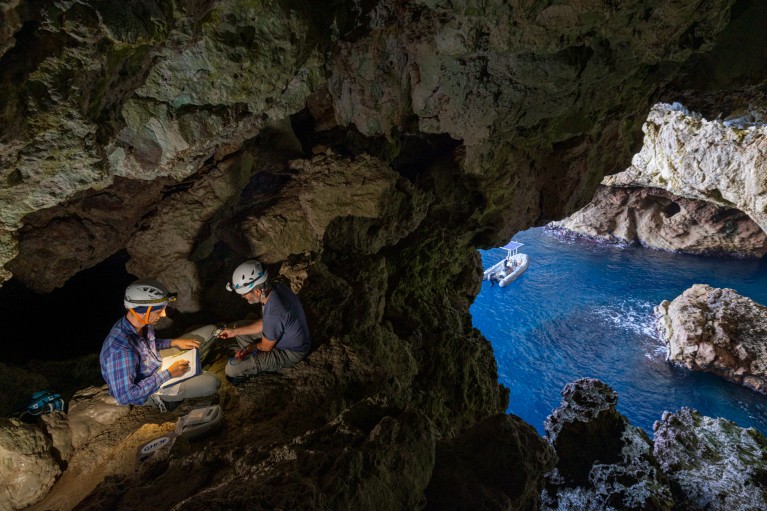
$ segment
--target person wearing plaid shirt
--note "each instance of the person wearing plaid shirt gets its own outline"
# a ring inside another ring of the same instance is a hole
[[[124,303],[127,310],[126,315],[118,320],[104,341],[100,355],[101,371],[111,394],[120,404],[155,405],[164,410],[169,403],[176,404],[186,398],[209,396],[217,392],[220,382],[213,374],[205,373],[195,376],[169,388],[160,390],[160,386],[171,378],[180,376],[189,370],[189,363],[183,360],[175,362],[167,370],[159,370],[163,360],[158,350],[170,348],[187,349],[199,348],[200,342],[194,339],[156,339],[154,327],[160,319],[166,315],[165,308],[176,296],[168,292],[163,285],[153,280],[145,279],[134,282],[127,288]]]

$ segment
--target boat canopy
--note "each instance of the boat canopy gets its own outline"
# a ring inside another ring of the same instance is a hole
[[[501,248],[511,251],[516,251],[519,247],[523,246],[523,244],[518,242],[510,241],[505,245]]]

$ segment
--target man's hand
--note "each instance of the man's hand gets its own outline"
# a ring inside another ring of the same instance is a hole
[[[180,338],[182,339],[175,339],[171,340],[170,346],[173,347],[184,350],[195,348],[199,348],[200,342],[194,339],[186,339]]]
[[[182,375],[186,373],[189,369],[189,362],[185,360],[180,360],[173,363],[168,369],[169,373],[174,378]]]
[[[235,329],[231,328],[224,328],[218,335],[219,338],[224,339],[235,337]]]

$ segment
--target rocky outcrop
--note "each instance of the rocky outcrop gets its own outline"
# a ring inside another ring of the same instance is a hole
[[[459,510],[472,509],[495,510],[523,510],[539,508],[544,473],[551,469],[556,461],[553,451],[531,426],[513,415],[495,415],[472,427],[455,439],[442,441],[437,444],[435,466],[429,485],[426,489],[427,510]]]
[[[654,425],[654,454],[668,478],[676,501],[684,503],[684,509],[722,511],[754,510],[767,508],[767,489],[764,482],[767,475],[767,438],[754,429],[744,429],[725,419],[714,419],[702,416],[696,411],[684,408],[676,413],[664,413],[662,420]]]
[[[763,230],[767,230],[767,149],[767,125],[750,117],[753,122],[739,121],[707,120],[677,104],[658,104],[652,108],[643,127],[645,135],[642,149],[633,157],[631,167],[619,174],[605,178],[603,183],[609,186],[641,186],[665,189],[678,196],[705,201],[727,208],[735,208],[747,214]]]
[[[668,348],[667,360],[693,370],[710,372],[763,393],[767,393],[767,308],[731,289],[713,288],[707,285],[696,284],[672,301],[663,301],[655,310],[659,328]]]
[[[638,244],[651,248],[682,253],[708,255],[725,255],[746,258],[760,258],[767,253],[767,236],[758,225],[745,214],[736,209],[720,207],[712,203],[684,198],[656,188],[624,188],[600,186],[591,202],[585,207],[564,220],[548,224],[551,228],[575,235],[610,243]]]
[[[627,419],[616,411],[617,395],[609,386],[597,380],[585,378],[569,384],[562,391],[563,399],[561,404],[547,419],[545,425],[547,439],[557,453],[558,461],[553,471],[547,475],[542,510],[599,509],[640,509],[671,510],[674,504],[666,478],[652,455],[652,443],[641,429],[631,426]]]

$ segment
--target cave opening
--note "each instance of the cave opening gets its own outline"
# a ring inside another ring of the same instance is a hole
[[[115,254],[93,267],[82,271],[72,277],[61,287],[48,294],[39,294],[31,290],[14,277],[0,287],[0,315],[9,319],[5,325],[5,341],[0,346],[0,361],[13,364],[22,364],[32,360],[64,360],[99,352],[102,342],[114,323],[123,311],[122,292],[126,286],[137,278],[126,271],[125,266],[129,256],[124,250]],[[68,343],[66,339],[77,339]]]

